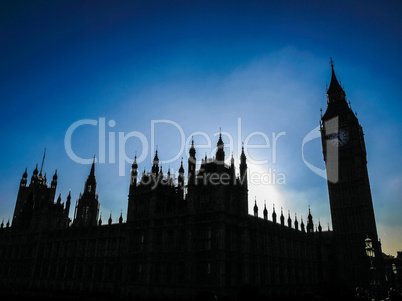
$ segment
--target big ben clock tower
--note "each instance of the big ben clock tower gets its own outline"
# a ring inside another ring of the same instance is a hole
[[[329,198],[335,245],[339,279],[346,285],[353,287],[366,285],[371,281],[370,277],[374,277],[381,282],[380,275],[382,259],[381,246],[378,239],[367,167],[366,151],[363,130],[356,116],[348,105],[345,92],[336,78],[332,58],[331,60],[332,75],[330,84],[327,90],[327,108],[325,113],[321,118],[321,135],[324,159],[326,167]],[[372,240],[375,253],[373,265],[377,270],[376,275],[370,276],[370,261],[365,252],[365,240],[368,236]]]

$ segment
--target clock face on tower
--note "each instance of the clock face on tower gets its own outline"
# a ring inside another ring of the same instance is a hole
[[[328,138],[332,144],[332,145],[341,147],[345,145],[349,140],[349,134],[347,130],[345,129],[338,129],[340,130],[336,133],[329,135]]]

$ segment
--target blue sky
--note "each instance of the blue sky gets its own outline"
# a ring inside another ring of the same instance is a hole
[[[250,184],[249,199],[250,213],[255,198],[262,214],[264,199],[271,215],[273,205],[305,219],[310,204],[315,223],[319,219],[324,228],[331,224],[326,181],[308,168],[302,159],[302,144],[304,137],[318,126],[321,108],[326,108],[326,87],[330,81],[330,56],[334,59],[335,71],[364,129],[368,156],[368,165],[378,230],[385,252],[393,254],[402,249],[402,213],[401,128],[401,83],[402,23],[400,19],[401,3],[391,0],[384,4],[377,1],[284,1],[280,3],[264,1],[118,1],[0,1],[0,56],[1,146],[0,219],[12,217],[20,178],[26,167],[30,176],[37,163],[41,163],[43,152],[47,148],[44,170],[49,180],[57,168],[59,177],[57,191],[64,201],[70,189],[73,200],[78,199],[91,166],[74,162],[65,150],[65,136],[69,127],[76,122],[89,119],[98,122],[96,126],[84,124],[73,133],[71,145],[76,155],[85,158],[99,157],[99,120],[105,119],[105,163],[97,163],[96,172],[102,216],[126,214],[130,164],[118,159],[123,152],[131,158],[137,153],[147,155],[139,165],[140,170],[150,170],[152,156],[151,143],[152,120],[170,120],[181,128],[187,141],[194,133],[203,132],[211,140],[212,148],[201,147],[207,142],[206,136],[194,135],[198,159],[212,154],[220,129],[234,138],[233,149],[226,148],[226,157],[230,159],[231,151],[238,163],[240,142],[257,131],[270,138],[271,148],[249,149],[249,159],[268,160],[267,164],[257,165],[249,164],[250,172],[259,175],[270,175],[272,184]],[[164,172],[171,166],[173,173],[179,169],[181,156],[186,162],[188,146],[181,155],[181,139],[178,127],[165,123],[156,123],[154,145],[158,146],[161,162],[178,157],[174,162],[162,163]],[[324,168],[320,139],[314,139],[304,146],[305,159],[319,168]],[[128,139],[124,147],[119,143],[120,137],[135,132],[142,133],[149,143],[147,154],[137,137]],[[262,135],[253,135],[248,144],[264,144]],[[274,155],[272,134],[286,133],[278,138]],[[229,144],[229,136],[224,134],[224,143]],[[277,183],[282,176],[286,183]]]

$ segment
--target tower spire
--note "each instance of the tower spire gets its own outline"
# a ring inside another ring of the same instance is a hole
[[[95,156],[94,154],[92,166],[91,167],[90,176],[94,176],[95,174],[94,175],[95,163],[95,159],[96,161]]]
[[[136,154],[134,160],[134,161],[132,165],[132,169],[137,169],[138,167]]]
[[[45,148],[43,157],[41,167],[39,175],[40,174],[41,176],[42,172],[44,163],[46,152],[46,148]]]
[[[329,87],[327,90],[328,102],[330,103],[334,102],[338,102],[342,100],[346,100],[346,95],[343,89],[339,83],[335,74],[333,61],[331,57],[330,63],[331,65],[331,79]]]
[[[342,89],[337,79],[335,74],[333,62],[332,57],[330,61],[332,73],[331,74],[331,80],[330,85],[327,92],[330,93],[339,89],[339,88]]]
[[[88,176],[84,186],[84,192],[80,194],[75,210],[75,215],[73,223],[73,226],[93,226],[97,224],[98,220],[99,210],[99,206],[98,195],[96,194],[96,190],[97,184],[95,176],[95,162],[96,160],[94,155],[93,162],[91,168],[90,174]]]

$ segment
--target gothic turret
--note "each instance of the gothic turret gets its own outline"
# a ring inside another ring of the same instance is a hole
[[[264,207],[263,214],[264,220],[267,220],[268,218],[268,211],[266,207],[266,203],[264,200]]]
[[[153,165],[151,170],[153,175],[156,179],[156,175],[157,176],[159,171],[159,167],[158,164],[159,166],[158,150],[156,150],[155,155],[153,161]]]
[[[284,219],[285,221],[283,213],[283,209],[281,206],[281,211],[280,222],[283,227],[284,225]]]
[[[190,186],[195,184],[196,180],[196,151],[194,147],[194,140],[192,140],[192,144],[190,150],[189,150],[188,169],[188,185]]]
[[[130,179],[130,189],[129,187],[130,192],[131,194],[137,185],[138,169],[138,165],[136,159],[137,159],[135,155],[134,161],[132,165],[132,167]]]
[[[305,230],[305,225],[303,221],[303,217],[301,217],[301,230],[304,234]]]
[[[314,227],[313,220],[310,209],[309,207],[309,211],[307,223],[307,232],[310,233],[314,232]]]
[[[69,194],[68,194],[66,203],[64,211],[65,211],[65,214],[68,218],[69,212],[69,211],[71,203],[71,191],[69,191]]]
[[[275,211],[275,205],[273,205],[273,209],[272,218],[273,223],[275,223],[276,225],[277,219],[277,215]]]
[[[68,214],[65,213],[64,204],[62,203],[60,195],[56,198],[57,174],[57,169],[54,175],[50,186],[47,185],[46,173],[43,169],[45,156],[44,154],[40,171],[38,169],[38,163],[36,166],[32,174],[31,181],[28,186],[27,180],[28,176],[27,169],[23,173],[19,188],[12,221],[13,228],[27,229],[34,230],[39,232],[51,229],[62,229],[68,226]]]
[[[255,204],[253,209],[254,211],[254,216],[257,217],[258,217],[258,207],[256,203],[256,198],[255,200]]]
[[[230,170],[230,174],[232,181],[233,184],[235,177],[235,168],[234,161],[233,152],[232,154],[231,161]]]
[[[178,181],[179,187],[183,188],[184,186],[184,174],[183,161],[181,161],[181,165],[179,169],[179,174]]]
[[[57,172],[57,168],[54,175],[55,176],[53,176],[51,184],[51,188],[54,188],[55,189],[57,185],[57,178],[58,180]]]
[[[96,193],[96,185],[97,185],[95,177],[95,157],[94,157],[90,173],[85,183],[84,192],[81,194],[76,206],[75,211],[73,226],[81,227],[86,226],[94,226],[97,224],[99,211],[99,205],[98,196]]]
[[[247,169],[246,156],[244,150],[244,146],[242,146],[242,150],[240,158],[240,180],[243,186],[247,187]]]
[[[218,142],[217,143],[216,160],[218,163],[223,164],[225,159],[224,144],[222,138],[221,133],[220,133]]]
[[[31,183],[33,183],[37,181],[38,175],[38,164],[36,164],[36,166],[31,177]]]
[[[27,168],[25,168],[25,172],[23,173],[22,178],[20,184],[20,185],[25,187],[27,184],[27,179],[28,175],[27,172]]]
[[[85,184],[84,194],[85,192],[92,195],[95,195],[96,191],[96,185],[97,185],[95,177],[95,158],[94,156],[89,176],[88,177]]]

